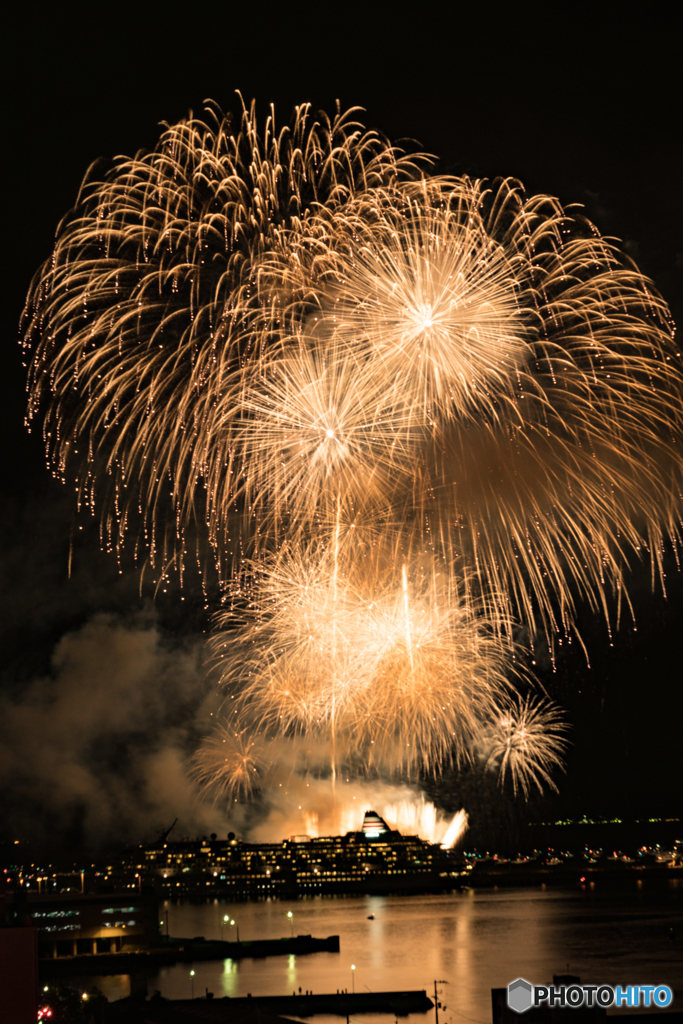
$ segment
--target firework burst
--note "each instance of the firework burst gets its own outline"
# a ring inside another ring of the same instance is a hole
[[[234,540],[228,519],[237,494],[249,489],[243,448],[235,450],[233,428],[237,410],[267,408],[268,396],[240,400],[265,349],[279,344],[288,308],[311,310],[295,266],[313,261],[319,248],[326,252],[326,227],[320,235],[312,221],[341,216],[346,203],[358,193],[416,176],[416,164],[353,120],[353,111],[313,120],[309,106],[297,108],[291,127],[276,132],[272,115],[259,134],[254,108],[243,109],[239,125],[212,109],[206,121],[192,118],[166,128],[153,152],[120,159],[99,179],[94,166],[83,184],[77,206],[61,223],[54,256],[36,277],[26,307],[27,345],[34,347],[28,421],[43,413],[47,456],[58,476],[74,472],[80,501],[101,510],[107,541],[121,547],[129,531],[146,536],[153,564],[184,553],[187,524],[206,523],[222,575],[230,575]]]
[[[266,746],[253,734],[247,735],[245,731],[236,732],[228,727],[217,731],[203,742],[194,757],[193,775],[203,787],[213,791],[216,799],[225,798],[231,803],[250,798],[259,787],[270,763]]]
[[[259,509],[263,521],[287,522],[290,530],[297,524],[309,535],[311,520],[343,503],[387,504],[402,481],[404,490],[410,478],[400,422],[394,414],[390,393],[367,375],[364,364],[346,346],[301,338],[297,346],[279,358],[269,360],[260,368],[258,379],[246,387],[239,405],[239,420],[234,431],[236,450],[240,452],[249,507]]]
[[[523,619],[533,636],[541,623],[552,646],[556,632],[573,628],[577,597],[606,613],[613,593],[621,605],[629,560],[648,552],[656,571],[665,542],[679,539],[682,482],[683,394],[681,367],[667,308],[645,277],[580,214],[547,196],[527,197],[518,182],[430,176],[427,159],[407,157],[345,113],[313,119],[307,106],[297,108],[290,128],[277,132],[272,114],[259,134],[254,108],[243,107],[236,126],[218,110],[166,127],[155,150],[115,162],[103,176],[89,173],[74,210],[61,223],[53,256],[35,277],[25,312],[25,343],[30,352],[29,422],[41,415],[48,459],[59,478],[74,479],[79,502],[100,511],[106,546],[121,548],[129,534],[148,548],[152,565],[183,567],[190,532],[204,535],[231,610],[220,619],[213,642],[229,697],[223,768],[213,747],[197,770],[207,783],[224,777],[231,799],[246,795],[261,762],[255,733],[331,742],[333,775],[339,754],[398,769],[428,769],[464,757],[505,696],[513,662],[513,623]],[[528,703],[510,704],[507,747],[490,755],[523,791],[545,780],[563,747],[554,710]]]
[[[452,567],[463,555],[474,568],[478,593],[493,620],[520,614],[534,633],[540,616],[549,637],[574,623],[576,594],[605,610],[610,592],[623,596],[627,561],[648,551],[656,564],[666,538],[677,538],[681,487],[681,371],[665,305],[638,271],[580,215],[546,196],[526,197],[518,183],[506,181],[489,190],[481,182],[427,176],[387,143],[342,115],[313,122],[306,107],[297,110],[292,129],[275,134],[271,117],[259,137],[253,109],[243,111],[239,131],[218,116],[213,126],[195,119],[167,128],[154,152],[118,162],[103,180],[85,183],[78,208],[61,226],[54,256],[35,280],[27,310],[27,341],[34,346],[29,417],[44,409],[47,455],[63,479],[73,466],[80,500],[102,508],[107,542],[120,545],[131,526],[146,538],[153,562],[182,561],[188,528],[206,527],[221,579],[230,579],[235,551],[272,551],[293,528],[310,535],[338,504],[364,502],[386,511],[383,545],[410,551],[432,544],[436,555]]]
[[[540,616],[551,644],[555,631],[572,627],[577,593],[606,613],[609,594],[624,594],[627,561],[648,551],[657,565],[665,540],[678,539],[681,490],[681,367],[667,308],[642,275],[576,211],[568,212],[547,196],[526,197],[517,182],[504,181],[492,190],[475,181],[431,178],[421,187],[408,183],[389,203],[380,189],[376,198],[378,213],[364,234],[357,229],[358,251],[348,256],[325,305],[329,325],[363,363],[367,375],[376,375],[393,410],[394,427],[412,458],[414,487],[407,506],[411,524],[427,524],[431,541],[444,559],[463,556],[477,568],[476,583],[494,620],[502,599],[507,614],[522,615],[534,633]],[[412,534],[420,545],[428,541],[424,529]]]
[[[509,699],[493,716],[480,735],[478,742],[479,748],[487,758],[485,767],[498,769],[501,786],[510,777],[515,795],[520,788],[527,798],[533,785],[542,793],[544,784],[557,791],[550,772],[562,767],[562,759],[568,745],[563,735],[567,730],[559,709],[549,700],[517,696]]]
[[[368,768],[389,767],[398,770],[437,770],[440,763],[460,760],[469,748],[485,716],[508,690],[509,653],[503,640],[482,619],[445,573],[418,566],[384,567],[372,574],[368,567],[351,564],[332,548],[292,552],[287,549],[271,562],[254,566],[248,587],[235,594],[236,609],[220,616],[212,644],[228,695],[228,707],[236,723],[249,722],[274,735],[307,736],[331,742],[333,774],[337,755],[343,758],[351,752]]]
[[[495,414],[495,392],[507,393],[510,379],[532,354],[524,338],[527,327],[519,299],[519,280],[524,275],[523,257],[491,237],[481,216],[481,196],[468,183],[435,178],[420,189],[405,187],[399,197],[378,192],[376,200],[378,213],[361,235],[355,231],[357,244],[338,273],[340,281],[327,305],[327,316],[350,349],[362,349],[367,368],[378,375],[384,389],[392,381],[403,421],[409,429],[423,431],[443,420],[458,418]]]

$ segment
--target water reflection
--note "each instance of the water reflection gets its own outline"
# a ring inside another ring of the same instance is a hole
[[[287,959],[288,960],[287,971],[287,979],[288,987],[287,991],[291,990],[294,993],[296,989],[297,982],[296,965],[296,956],[290,954]]]
[[[215,995],[227,996],[232,997],[239,995],[239,961],[234,961],[231,959],[226,959],[223,963],[223,970],[221,978],[221,988],[220,993],[216,991]]]
[[[274,901],[233,905],[219,902],[166,904],[170,935],[218,937],[224,914],[239,922],[241,939],[282,937],[289,933],[288,907],[296,914],[296,933],[319,936],[340,935],[340,952],[195,964],[195,996],[211,990],[216,996],[277,995],[309,990],[319,993],[347,990],[427,989],[433,994],[434,978],[447,981],[442,1001],[449,1007],[440,1024],[491,1024],[491,987],[501,987],[520,975],[538,983],[551,981],[553,973],[569,969],[588,983],[616,984],[653,981],[674,986],[677,999],[683,998],[683,970],[678,943],[671,942],[668,931],[682,911],[683,887],[672,883],[663,887],[634,884],[628,892],[601,891],[600,886],[571,889],[471,890],[439,896],[370,897],[310,897],[290,904]],[[190,991],[189,964],[164,969],[148,980],[148,990],[172,998],[188,998]],[[315,1024],[339,1024],[338,1018],[315,1017]],[[431,1024],[431,1019],[420,1015],[408,1024]],[[111,999],[115,997],[113,979],[107,979]],[[119,981],[120,996],[128,993]],[[375,1016],[367,1024],[380,1024]]]

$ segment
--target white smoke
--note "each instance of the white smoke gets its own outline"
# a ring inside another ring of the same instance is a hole
[[[212,721],[200,643],[170,644],[163,639],[152,616],[144,612],[127,621],[112,615],[98,614],[79,629],[62,637],[55,648],[50,675],[32,681],[10,696],[0,697],[0,783],[7,808],[6,821],[15,839],[85,842],[91,848],[147,839],[179,817],[179,827],[188,832],[225,831],[225,817],[199,798],[188,776],[188,757]]]
[[[263,810],[246,818],[242,809],[237,807],[232,813],[233,828],[244,837],[256,842],[277,842],[295,835],[307,835],[311,837],[338,835],[361,830],[365,812],[372,809],[385,820],[390,828],[398,829],[402,834],[417,835],[428,841],[450,847],[455,845],[467,827],[467,814],[462,809],[455,817],[443,815],[416,787],[375,780],[351,779],[337,782],[333,792],[330,779],[307,778],[290,772],[279,782],[271,782],[264,794]]]
[[[293,835],[325,836],[361,830],[365,810],[376,810],[392,828],[438,843],[455,843],[452,819],[442,816],[417,788],[375,780],[339,779],[333,793],[330,779],[301,773],[299,744],[280,741],[267,788],[253,805],[229,805],[198,790],[191,777],[191,755],[213,722],[217,697],[207,681],[203,665],[203,641],[172,643],[163,637],[152,615],[143,611],[127,621],[111,614],[98,614],[80,628],[63,636],[54,650],[51,674],[33,680],[0,700],[0,785],[11,839],[39,841],[53,848],[85,845],[93,850],[149,840],[179,818],[174,836],[234,832],[251,841],[280,841]],[[325,762],[328,752],[305,744],[309,768]]]

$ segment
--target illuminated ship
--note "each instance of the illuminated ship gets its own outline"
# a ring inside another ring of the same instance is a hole
[[[375,811],[366,811],[361,831],[349,832],[345,836],[315,837],[296,835],[277,843],[250,843],[241,841],[231,832],[226,839],[218,839],[214,833],[210,839],[170,842],[167,835],[155,843],[126,850],[117,865],[112,863],[108,869],[110,883],[115,887],[135,879],[142,885],[153,886],[165,895],[205,894],[239,898],[277,896],[287,897],[320,893],[383,893],[405,891],[437,891],[457,887],[469,869],[459,855],[414,835],[403,835],[397,830],[392,830]]]

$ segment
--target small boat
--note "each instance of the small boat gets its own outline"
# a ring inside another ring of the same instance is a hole
[[[375,915],[373,914],[371,914],[367,916],[368,921],[369,920],[373,920],[375,919]]]

